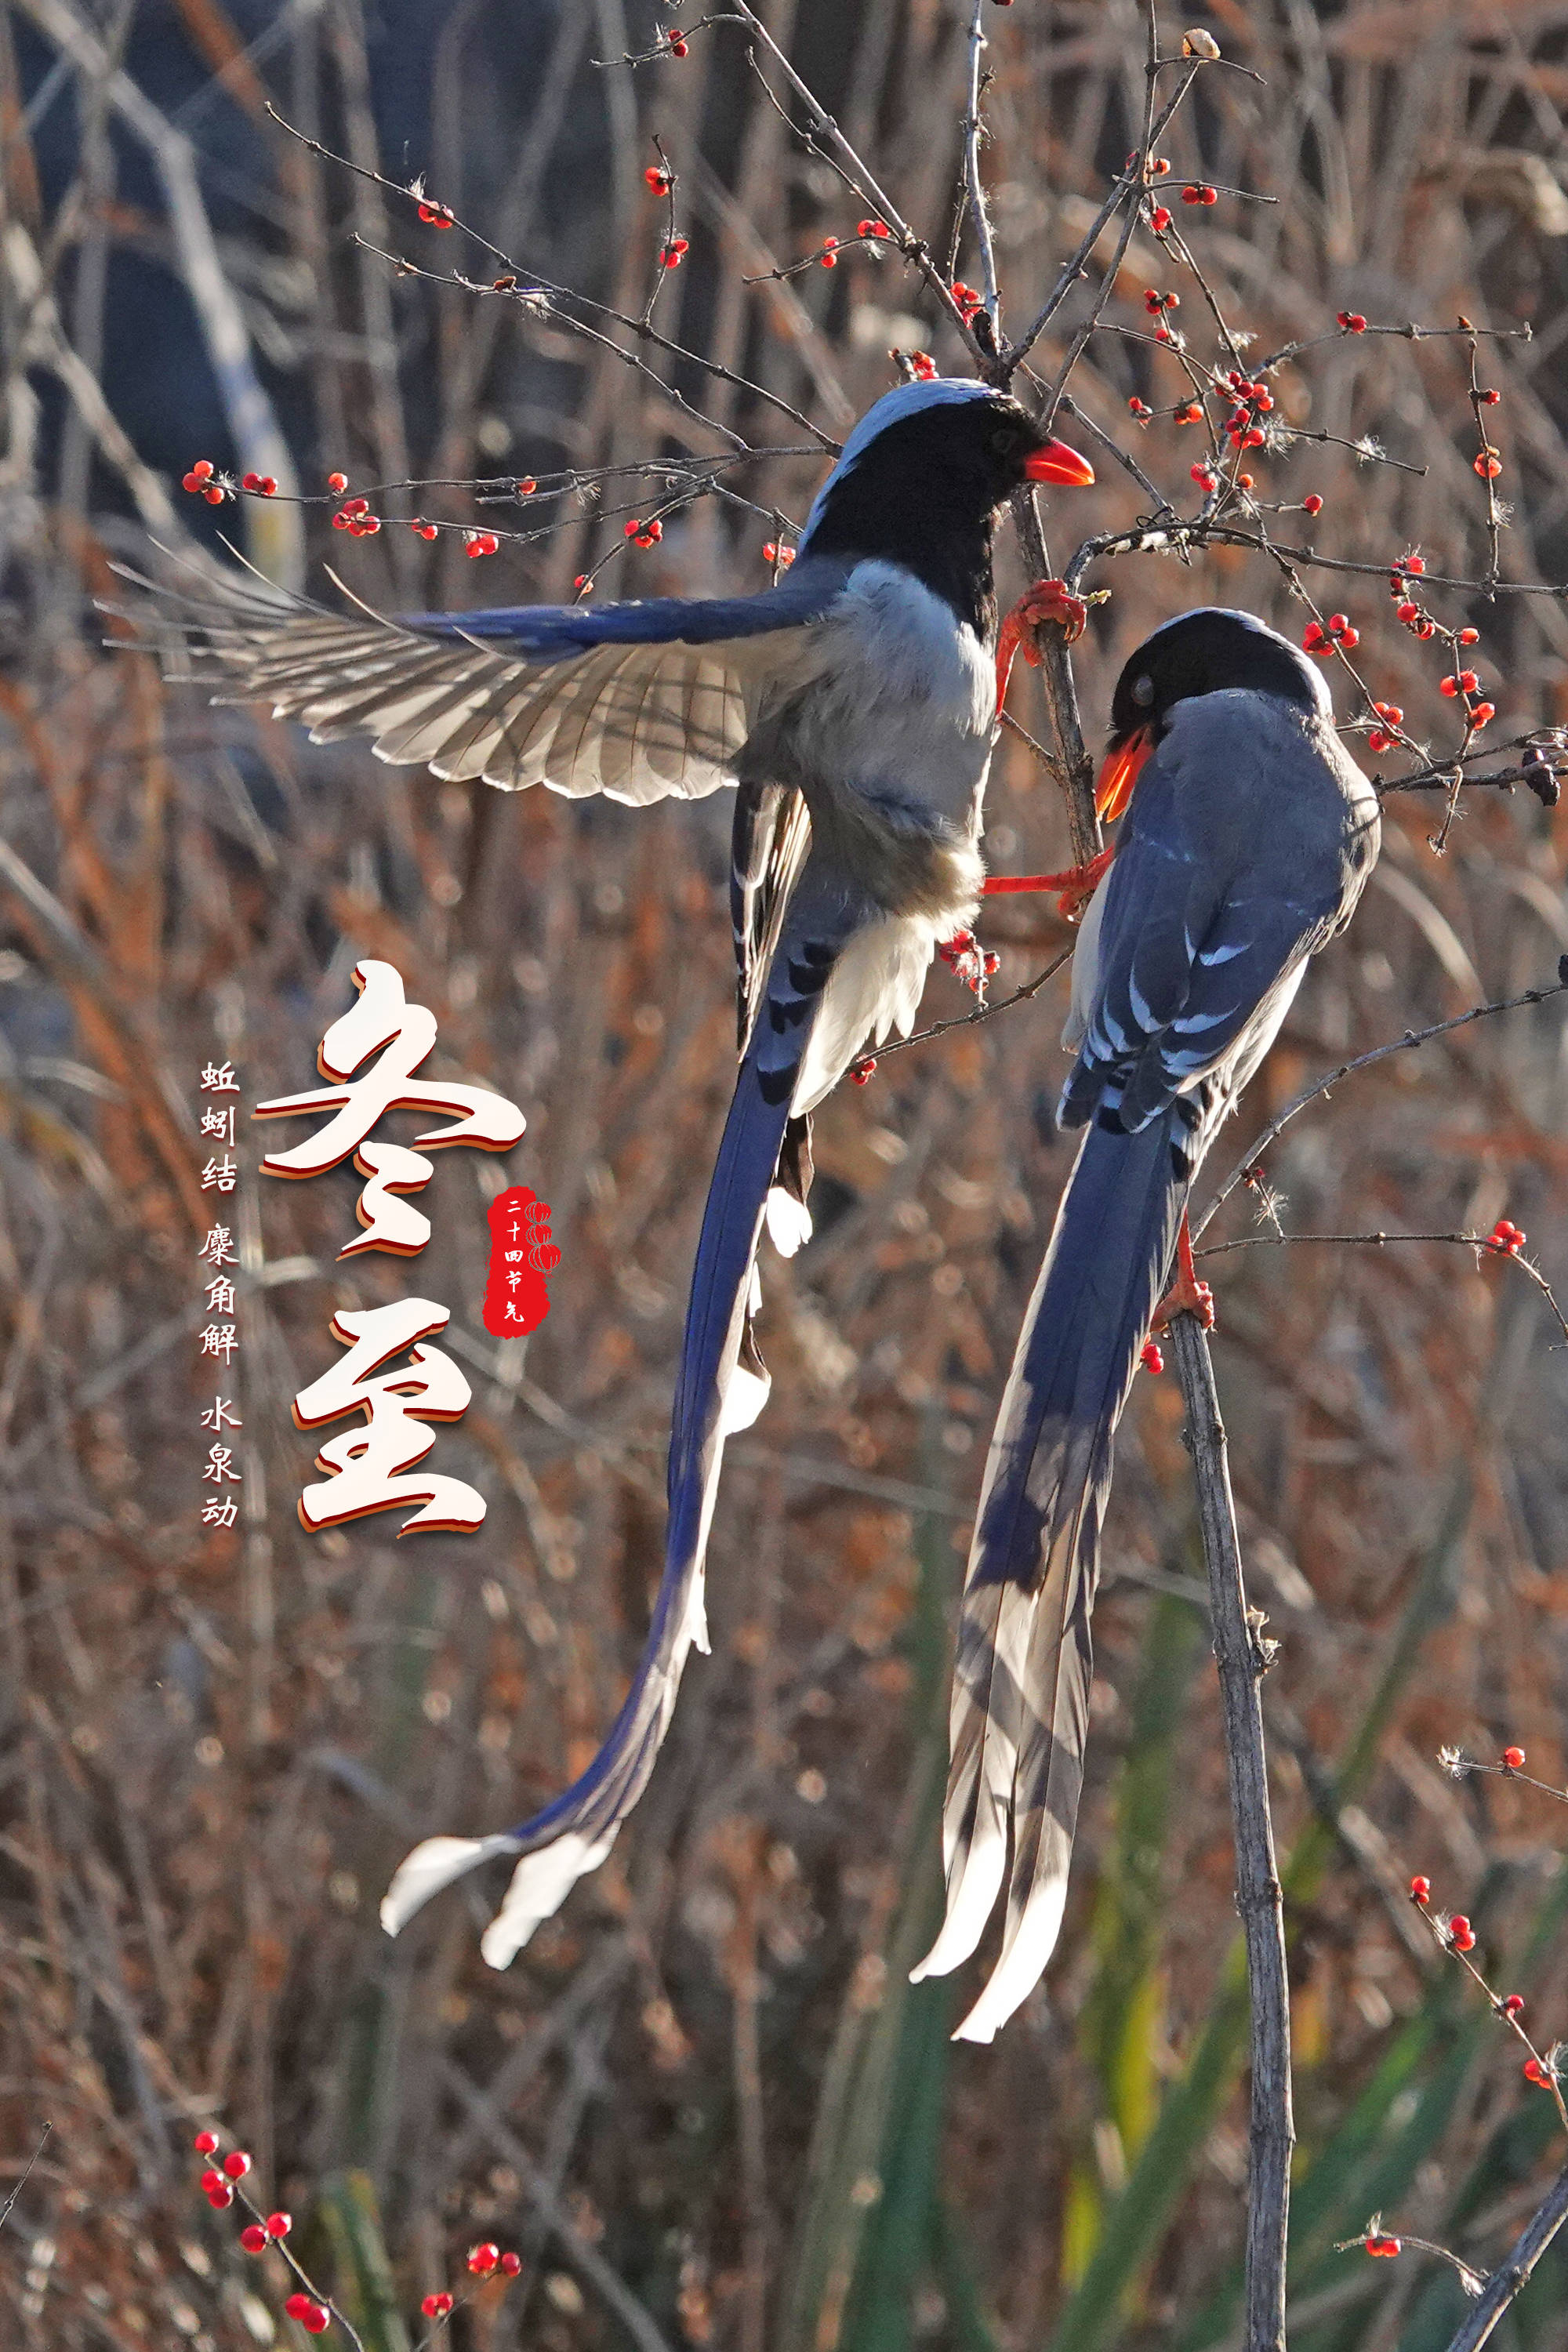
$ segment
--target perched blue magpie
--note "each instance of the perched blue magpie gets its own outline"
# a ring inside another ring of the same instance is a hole
[[[226,699],[263,699],[322,741],[367,735],[384,761],[425,763],[439,776],[644,803],[738,784],[731,887],[739,975],[742,1064],[700,1231],[679,1374],[669,1456],[666,1565],[642,1661],[605,1745],[584,1775],[535,1818],[498,1836],[426,1840],[400,1867],[382,1907],[393,1933],[437,1889],[489,1856],[519,1856],[508,1897],[482,1941],[486,1958],[503,1967],[583,1873],[602,1860],[653,1768],[689,1645],[706,1646],[702,1568],[725,1436],[755,1419],[768,1383],[751,1335],[763,1222],[786,1254],[808,1234],[809,1115],[864,1048],[912,1024],[933,947],[971,919],[981,893],[980,817],[996,716],[997,620],[991,557],[997,509],[1025,483],[1090,484],[1089,464],[1040,430],[1018,403],[973,382],[936,379],[889,392],[859,422],[813,504],[793,569],[778,585],[751,597],[427,615],[399,622],[326,613],[236,579],[180,596],[165,607]]]
[[[1102,815],[1127,814],[1115,856],[1087,911],[1075,952],[1071,1014],[1063,1043],[1078,1052],[1058,1110],[1061,1126],[1086,1129],[1018,1342],[985,1467],[961,1614],[951,1715],[952,1763],[944,1822],[947,1907],[943,1928],[916,1977],[950,1971],[974,1950],[1007,1876],[1007,1923],[999,1958],[959,2035],[987,2042],[1038,1981],[1059,1931],[1082,1775],[1091,1670],[1090,1622],[1116,1429],[1148,1330],[1180,1256],[1185,1278],[1171,1307],[1194,1304],[1184,1204],[1203,1155],[1278,1034],[1311,956],[1347,924],[1380,847],[1377,796],[1340,744],[1323,677],[1293,646],[1247,614],[1203,608],[1163,625],[1131,656],[1119,678],[1099,797]]]

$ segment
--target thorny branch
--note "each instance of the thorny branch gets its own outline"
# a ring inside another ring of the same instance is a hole
[[[1451,2339],[1447,2352],[1479,2352],[1490,2337],[1500,2319],[1528,2282],[1538,2263],[1568,2218],[1568,2168],[1564,2167],[1507,2257],[1488,2280],[1480,2298]]]

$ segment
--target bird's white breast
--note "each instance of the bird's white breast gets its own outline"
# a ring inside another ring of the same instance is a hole
[[[922,803],[973,835],[978,831],[980,801],[989,761],[994,716],[994,667],[978,635],[947,603],[897,563],[868,560],[856,568],[826,616],[810,629],[812,685],[800,700],[791,730],[797,757],[828,786],[887,792]]]

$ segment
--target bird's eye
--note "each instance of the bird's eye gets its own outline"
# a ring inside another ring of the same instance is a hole
[[[1152,704],[1154,698],[1154,683],[1151,674],[1144,673],[1133,682],[1131,692],[1132,701],[1140,708],[1146,709]]]

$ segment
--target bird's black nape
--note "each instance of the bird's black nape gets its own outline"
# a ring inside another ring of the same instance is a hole
[[[1152,634],[1127,661],[1118,680],[1112,700],[1110,741],[1113,748],[1152,727],[1157,736],[1161,722],[1178,701],[1226,689],[1247,689],[1276,695],[1312,714],[1329,716],[1332,707],[1320,672],[1298,647],[1255,616],[1236,609],[1209,607],[1188,612]]]
[[[829,481],[801,551],[819,555],[878,558],[900,564],[942,598],[987,642],[994,636],[997,621],[991,556],[997,509],[1026,481],[1025,466],[1044,437],[1026,408],[1000,393],[921,407],[884,425],[837,478]]]

